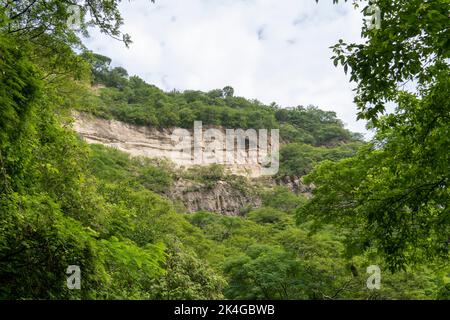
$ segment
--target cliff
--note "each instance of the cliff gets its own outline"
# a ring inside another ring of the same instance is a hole
[[[178,168],[185,169],[193,166],[192,158],[180,152],[177,148],[177,141],[173,138],[187,129],[175,128],[169,128],[159,129],[150,127],[134,125],[115,120],[110,120],[98,118],[84,113],[74,113],[74,129],[89,143],[98,143],[115,148],[128,153],[133,156],[142,156],[152,158],[166,158],[175,164]],[[246,163],[244,164],[224,164],[225,169],[228,173],[245,176],[252,178],[260,177],[262,166],[258,163]],[[224,133],[225,129],[221,127],[214,127]],[[204,131],[208,129],[208,127],[204,127]],[[204,150],[206,146],[202,146]]]
[[[215,212],[226,215],[243,215],[248,209],[261,207],[262,201],[255,190],[262,186],[252,187],[250,181],[264,180],[264,186],[269,188],[279,184],[285,185],[295,193],[310,195],[310,188],[303,185],[298,177],[286,177],[276,182],[270,177],[261,178],[261,164],[255,164],[239,164],[224,165],[225,174],[231,174],[243,177],[238,182],[227,179],[220,179],[207,183],[179,177],[169,189],[163,192],[172,200],[183,204],[185,211],[189,213],[200,211],[206,211]],[[134,125],[115,120],[109,120],[82,113],[74,113],[74,130],[89,143],[96,143],[115,148],[132,156],[140,156],[158,159],[164,158],[170,160],[178,171],[183,172],[194,167],[190,158],[186,158],[177,151],[176,140],[172,139],[175,131],[181,128],[169,128],[159,129],[150,127]],[[223,128],[215,127],[219,130],[224,130]]]

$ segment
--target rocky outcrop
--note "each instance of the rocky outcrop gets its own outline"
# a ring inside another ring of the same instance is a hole
[[[261,200],[259,197],[243,192],[226,181],[218,181],[211,184],[205,184],[179,179],[174,185],[169,193],[169,197],[176,201],[182,202],[188,212],[192,213],[200,210],[220,213],[226,215],[243,215],[249,208],[256,208],[261,206]]]
[[[179,140],[185,138],[181,136],[185,129],[177,128],[170,128],[160,129],[144,126],[133,125],[119,121],[97,118],[91,115],[82,113],[75,113],[74,116],[75,121],[73,125],[74,129],[89,143],[98,143],[112,147],[128,153],[133,156],[142,156],[152,158],[164,158],[168,159],[181,169],[185,169],[194,165],[191,154],[187,154],[179,149]],[[225,170],[229,173],[255,178],[261,175],[262,166],[258,163],[248,163],[244,164],[224,164]],[[214,162],[201,162],[200,165],[207,165]],[[217,127],[215,128],[224,132],[224,128]],[[205,151],[205,145],[201,146]],[[205,159],[209,154],[205,153]],[[205,126],[204,130],[209,129]]]
[[[182,156],[177,152],[173,134],[178,128],[159,129],[143,126],[132,125],[120,121],[97,118],[91,115],[80,113],[74,114],[75,121],[72,127],[89,143],[97,143],[116,148],[133,156],[141,156],[160,159],[164,158],[168,159],[177,167],[181,169],[188,169],[193,165],[190,156],[188,159]],[[261,207],[261,199],[253,193],[247,191],[245,186],[227,181],[212,181],[205,183],[180,178],[165,194],[173,200],[183,204],[187,212],[195,212],[200,210],[220,213],[226,215],[242,215],[251,208]],[[226,172],[251,178],[252,182],[263,181],[264,186],[270,188],[276,185],[284,185],[297,194],[311,195],[311,187],[304,185],[298,177],[286,177],[275,179],[267,176],[261,177],[261,166],[257,164],[236,165],[224,165]]]

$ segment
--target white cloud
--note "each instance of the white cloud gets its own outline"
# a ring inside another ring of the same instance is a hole
[[[249,98],[255,98],[265,103],[276,102],[282,107],[313,104],[325,110],[334,110],[352,131],[366,132],[362,121],[356,121],[356,108],[353,103],[352,87],[341,68],[335,68],[330,58],[332,54],[330,47],[342,38],[348,41],[359,41],[362,17],[348,2],[333,6],[330,1],[323,0],[316,4],[314,0],[286,0],[282,2],[273,0],[191,0],[187,1],[159,0],[154,4],[147,0],[122,2],[121,9],[125,23],[123,30],[132,36],[133,43],[128,50],[121,43],[93,31],[90,38],[85,41],[90,49],[113,58],[113,64],[125,67],[131,74],[135,74],[165,90],[175,89],[182,90],[190,89],[209,90],[230,85],[235,88],[235,94]]]

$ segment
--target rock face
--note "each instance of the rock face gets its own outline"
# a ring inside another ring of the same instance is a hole
[[[94,117],[87,114],[78,113],[74,115],[75,121],[73,127],[88,143],[97,143],[113,147],[128,153],[133,156],[143,156],[153,158],[167,158],[179,165],[183,165],[186,160],[175,158],[176,153],[172,153],[173,145],[171,138],[172,130],[168,129],[158,130],[154,128],[133,125],[114,120],[108,120]]]
[[[75,113],[74,129],[89,143],[97,143],[116,148],[133,156],[142,156],[152,158],[167,158],[179,168],[186,169],[193,165],[191,155],[187,156],[177,151],[177,142],[187,130],[178,128],[162,129],[133,125],[118,121],[102,119],[86,114]],[[243,215],[249,208],[257,208],[261,206],[261,199],[257,196],[243,190],[242,186],[233,185],[226,181],[215,181],[208,184],[179,179],[166,193],[171,199],[183,203],[187,212],[192,213],[200,210],[220,213],[226,215]],[[250,163],[246,164],[233,164],[224,166],[226,171],[238,175],[246,176],[250,178],[260,178],[262,166],[258,163]],[[267,186],[278,184],[288,186],[294,193],[300,193],[310,196],[311,188],[302,184],[298,177],[286,177],[276,182],[269,177],[265,177]],[[216,127],[215,129],[224,131],[224,128]]]
[[[158,129],[144,126],[133,125],[118,121],[102,119],[86,114],[80,113],[74,114],[75,121],[73,127],[88,143],[98,143],[112,147],[128,153],[133,156],[143,156],[151,158],[166,158],[173,162],[178,168],[188,168],[195,165],[193,158],[194,156],[189,143],[189,153],[185,152],[186,148],[180,149],[181,142],[185,137],[193,132],[188,130],[179,128]],[[254,178],[261,176],[262,164],[249,162],[244,164],[224,164],[225,170],[230,173]],[[208,146],[202,145],[203,159],[198,165],[207,165],[213,162],[203,161],[210,158],[210,153],[206,150]],[[223,128],[217,127],[213,129],[225,132]],[[204,128],[203,132],[209,128]]]
[[[225,181],[220,181],[216,182],[212,185],[193,183],[190,181],[180,179],[175,184],[171,190],[169,195],[173,200],[177,200],[182,202],[188,212],[192,213],[200,210],[220,213],[226,215],[243,215],[248,208],[256,208],[261,206],[261,199],[256,196],[251,196],[240,191]]]

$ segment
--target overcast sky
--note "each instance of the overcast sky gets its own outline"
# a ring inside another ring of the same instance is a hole
[[[122,31],[130,34],[133,42],[128,50],[122,43],[92,31],[90,38],[85,41],[87,47],[95,52],[106,55],[113,59],[113,65],[125,67],[131,75],[136,75],[164,90],[209,90],[231,85],[235,90],[235,95],[258,99],[265,103],[275,102],[282,107],[313,104],[325,110],[334,110],[350,130],[366,133],[364,121],[356,121],[356,108],[353,102],[352,86],[341,68],[335,68],[330,58],[332,54],[330,47],[341,38],[347,41],[360,41],[360,32],[363,18],[359,11],[354,9],[351,3],[332,5],[332,0],[321,0],[318,5],[312,0],[160,0],[153,4],[148,0],[123,1],[120,8],[125,24]]]

